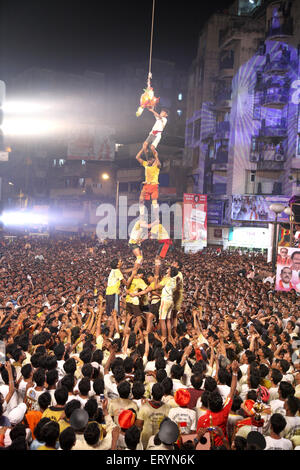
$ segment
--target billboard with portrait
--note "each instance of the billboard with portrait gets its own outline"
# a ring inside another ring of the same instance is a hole
[[[270,205],[276,203],[280,203],[288,207],[289,198],[285,196],[274,196],[252,195],[233,195],[232,198],[231,219],[234,221],[243,221],[266,222],[273,222],[275,219],[275,213],[270,210]],[[278,215],[278,222],[289,222],[289,216],[283,212]]]
[[[207,246],[207,195],[185,193],[183,203],[183,226],[182,243],[184,244],[188,243],[188,244],[192,243],[196,245],[201,249]]]
[[[283,246],[278,247],[277,257],[276,280],[276,290],[285,291],[290,291],[293,289],[300,293],[300,248],[294,248]]]

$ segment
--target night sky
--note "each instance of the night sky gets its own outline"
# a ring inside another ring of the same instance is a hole
[[[0,79],[6,80],[33,66],[82,74],[87,69],[106,73],[113,72],[119,64],[126,62],[149,61],[149,55],[152,7],[152,0],[107,1],[75,0],[1,0],[0,6]],[[196,55],[199,30],[210,14],[231,4],[232,0],[213,0],[209,2],[190,0],[183,2],[173,2],[169,0],[156,0],[153,51],[154,58],[175,62],[178,68],[188,69]]]

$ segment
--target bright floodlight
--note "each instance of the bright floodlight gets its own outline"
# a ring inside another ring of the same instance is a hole
[[[46,215],[34,213],[29,211],[26,212],[22,211],[12,211],[8,212],[4,212],[0,218],[0,219],[4,226],[22,226],[27,227],[25,226],[40,225],[48,225],[48,218]]]
[[[7,117],[4,121],[2,128],[5,135],[10,136],[15,136],[38,135],[48,134],[56,132],[60,129],[60,123],[50,119],[34,118],[35,119],[30,118],[30,119],[23,117],[24,118]]]
[[[5,114],[15,114],[19,115],[21,114],[40,113],[45,111],[49,111],[51,109],[51,105],[48,103],[37,102],[29,101],[6,101],[3,105],[3,110]]]
[[[102,179],[107,180],[110,178],[108,174],[107,173],[103,173],[102,175]]]

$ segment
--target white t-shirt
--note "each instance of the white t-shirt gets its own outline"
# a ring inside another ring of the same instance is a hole
[[[291,439],[294,435],[299,435],[300,433],[300,417],[298,416],[293,416],[295,417],[289,416],[285,416],[286,422],[286,426],[283,431],[282,430],[281,436],[287,439]]]
[[[226,385],[218,385],[217,387],[219,392],[222,397],[223,401],[223,403],[225,402],[230,392],[230,387],[225,384]]]
[[[4,416],[8,417],[9,413],[16,407],[18,406],[19,402],[19,398],[17,392],[15,391],[12,396],[6,407],[5,412],[4,410],[3,416]],[[0,392],[5,400],[6,397],[9,391],[9,386],[4,384],[0,386]]]
[[[165,117],[155,117],[156,121],[152,128],[151,133],[153,133],[153,131],[157,131],[162,132],[164,129],[167,123],[167,118]]]
[[[186,408],[179,407],[175,407],[170,410],[168,417],[177,424],[180,430],[181,434],[190,434],[191,432],[196,430],[197,420],[196,411]]]
[[[272,400],[269,404],[271,408],[271,414],[278,413],[282,414],[284,417],[286,414],[286,412],[284,408],[284,401],[279,399],[275,399],[277,400]]]
[[[284,438],[278,439],[271,438],[270,436],[266,436],[265,438],[266,442],[266,446],[265,450],[293,450],[293,446],[291,441],[289,440]]]

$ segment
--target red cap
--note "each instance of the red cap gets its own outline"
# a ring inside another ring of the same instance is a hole
[[[130,410],[123,410],[119,415],[118,421],[119,423],[120,428],[127,429],[134,425],[135,419],[135,414]]]
[[[174,397],[176,403],[180,406],[186,406],[189,404],[190,400],[190,394],[188,390],[186,389],[180,389],[176,391]]]

